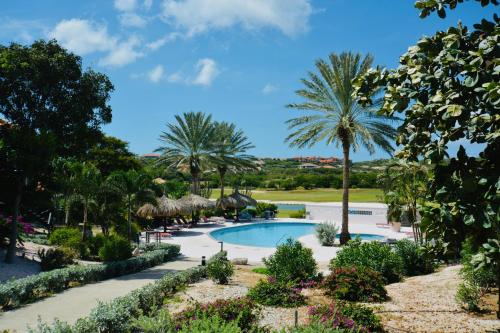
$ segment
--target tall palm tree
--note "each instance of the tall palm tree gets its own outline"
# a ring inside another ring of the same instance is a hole
[[[237,130],[235,124],[224,122],[215,122],[214,125],[215,129],[214,138],[214,157],[213,161],[218,172],[220,183],[220,198],[224,198],[225,175],[230,171],[241,171],[255,168],[254,162],[254,157],[246,153],[249,149],[254,148],[242,130]]]
[[[181,116],[177,115],[175,117],[177,124],[167,124],[168,131],[161,134],[160,139],[165,145],[155,150],[162,154],[158,161],[159,164],[166,164],[182,171],[188,171],[191,175],[191,192],[200,195],[200,177],[203,170],[210,162],[212,158],[214,127],[211,120],[211,115],[207,115],[201,112],[188,112]]]
[[[127,171],[116,171],[109,176],[109,186],[124,197],[127,208],[127,216],[128,234],[129,240],[132,239],[131,230],[131,218],[133,208],[145,202],[152,202],[154,199],[154,193],[151,189],[152,185],[152,181],[146,173],[132,169]]]
[[[305,87],[295,92],[306,101],[300,103],[287,105],[287,107],[310,112],[310,114],[288,120],[289,129],[293,132],[285,139],[292,146],[301,147],[310,147],[321,141],[325,141],[329,144],[334,143],[342,147],[343,155],[343,187],[342,210],[342,229],[339,242],[344,245],[350,238],[348,227],[349,171],[349,157],[351,148],[355,153],[361,145],[373,154],[375,145],[390,153],[394,150],[390,142],[396,136],[396,130],[389,124],[397,118],[379,115],[372,109],[361,107],[354,96],[353,80],[364,74],[371,66],[374,58],[370,55],[363,57],[359,54],[349,52],[338,55],[332,53],[326,61],[321,59],[316,61],[316,67],[319,73],[308,72],[308,78],[300,80]]]

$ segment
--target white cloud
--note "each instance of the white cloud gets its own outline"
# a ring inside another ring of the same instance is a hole
[[[144,54],[140,52],[135,49],[140,43],[139,39],[133,36],[126,41],[118,44],[110,51],[108,55],[100,60],[99,64],[105,66],[116,67],[120,67],[128,64],[133,62],[144,55]]]
[[[148,22],[145,18],[137,14],[129,12],[127,12],[120,15],[120,22],[123,26],[140,28],[145,27]]]
[[[68,20],[63,20],[57,24],[53,30],[49,33],[49,37],[57,40],[67,49],[80,55],[83,55],[99,51],[101,52],[111,50],[117,42],[117,39],[108,34],[106,26],[96,24],[86,20],[76,19],[72,19]]]
[[[170,75],[169,75],[167,79],[170,83],[177,83],[183,81],[183,78],[181,74],[179,73],[174,73]]]
[[[195,78],[191,82],[191,84],[198,85],[206,86],[210,86],[215,78],[220,72],[215,61],[209,58],[205,58],[199,60],[196,65],[196,68],[198,72]]]
[[[14,19],[7,17],[0,17],[0,39],[8,40],[8,41],[24,43],[29,43],[33,42],[36,38],[42,35],[46,35],[49,29],[42,20],[30,20]]]
[[[141,52],[135,49],[141,45],[139,38],[133,36],[125,41],[120,41],[119,38],[109,35],[105,25],[99,25],[90,21],[78,19],[72,19],[60,21],[50,33],[48,37],[57,39],[65,48],[79,55],[83,55],[96,52],[105,52],[108,54],[99,60],[99,64],[105,66],[120,67],[130,63],[143,56]]]
[[[136,0],[115,0],[114,2],[114,6],[117,10],[122,11],[132,11],[135,9],[136,5]]]
[[[156,83],[160,81],[163,78],[164,74],[164,69],[162,65],[159,65],[154,68],[148,73],[148,77],[150,81]]]
[[[264,94],[270,94],[278,90],[278,87],[272,84],[267,83],[262,89],[261,92]]]
[[[163,16],[165,20],[187,31],[190,36],[212,29],[221,29],[239,25],[248,30],[270,27],[276,28],[288,36],[292,36],[307,30],[309,17],[313,11],[309,0],[163,0]]]
[[[174,41],[178,38],[181,37],[181,34],[176,32],[172,32],[174,33],[170,33],[163,37],[147,44],[146,45],[147,48],[153,51],[154,51],[160,48],[166,44],[166,43]]]

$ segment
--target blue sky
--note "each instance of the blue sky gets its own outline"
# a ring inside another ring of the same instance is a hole
[[[110,102],[113,109],[113,123],[104,127],[105,132],[129,142],[132,151],[139,154],[149,153],[159,146],[158,136],[175,114],[190,111],[202,111],[213,114],[214,119],[234,122],[245,131],[256,147],[252,153],[258,156],[285,157],[299,155],[341,156],[339,148],[320,144],[311,149],[291,149],[283,142],[288,133],[284,121],[300,113],[284,108],[287,103],[300,101],[293,92],[301,87],[299,80],[314,68],[314,61],[333,52],[351,51],[374,54],[376,64],[395,67],[400,56],[423,35],[430,35],[460,21],[469,26],[484,17],[491,17],[495,8],[482,9],[475,1],[464,4],[443,20],[433,16],[422,21],[413,7],[413,0],[107,0],[69,1],[65,0],[18,0],[0,2],[0,43],[7,44],[13,41],[26,44],[40,38],[57,38],[62,45],[82,56],[84,65],[107,74],[116,87]],[[355,161],[386,157],[386,153],[378,152],[371,156],[364,150],[352,155]]]

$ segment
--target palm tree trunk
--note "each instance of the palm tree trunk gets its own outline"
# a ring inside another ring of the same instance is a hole
[[[197,172],[193,172],[195,173],[192,173],[192,193],[198,195],[200,194],[200,190],[199,175]]]
[[[127,216],[128,226],[128,239],[131,240],[131,199],[129,194],[128,196],[128,212]]]
[[[69,224],[69,220],[70,206],[69,199],[66,198],[65,201],[65,205],[64,203],[65,209],[65,213],[64,224],[67,226]]]
[[[349,190],[349,154],[350,146],[349,141],[345,140],[342,142],[343,152],[343,186],[342,209],[342,227],[340,237],[340,244],[343,245],[347,243],[351,239],[348,228],[348,212]]]
[[[87,237],[87,233],[86,231],[87,227],[88,211],[88,203],[87,199],[84,200],[83,221],[83,227],[82,240],[84,240],[85,241]]]
[[[224,171],[220,169],[219,168],[220,184],[220,198],[221,200],[224,196],[224,183],[225,171]]]
[[[23,185],[22,178],[19,178],[17,185],[16,196],[14,204],[14,215],[11,222],[11,227],[9,241],[9,246],[8,246],[4,261],[7,263],[13,263],[16,252],[16,248],[18,235],[17,219],[20,214],[20,205],[22,197]]]

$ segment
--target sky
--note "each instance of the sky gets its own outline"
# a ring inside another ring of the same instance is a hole
[[[103,127],[105,132],[128,142],[132,152],[139,154],[151,153],[160,146],[159,136],[176,114],[192,111],[211,113],[215,120],[233,122],[244,131],[255,146],[251,153],[259,157],[324,156],[342,156],[339,148],[321,143],[310,149],[293,149],[283,142],[288,133],[285,121],[302,113],[286,108],[286,104],[302,101],[294,93],[301,87],[300,79],[313,69],[315,60],[326,57],[332,52],[350,51],[373,54],[376,65],[396,67],[400,56],[423,35],[431,35],[460,21],[469,26],[485,17],[491,18],[495,7],[484,9],[475,2],[469,2],[448,13],[447,19],[440,19],[435,15],[421,20],[413,6],[414,0],[137,0],[18,0],[14,1],[0,0],[0,43],[4,45],[14,42],[29,44],[38,39],[56,39],[66,48],[82,57],[83,65],[108,75],[115,87],[110,101],[113,111],[113,122]],[[373,155],[361,150],[351,155],[354,161],[389,157],[379,149]],[[470,153],[478,148],[465,143]]]

